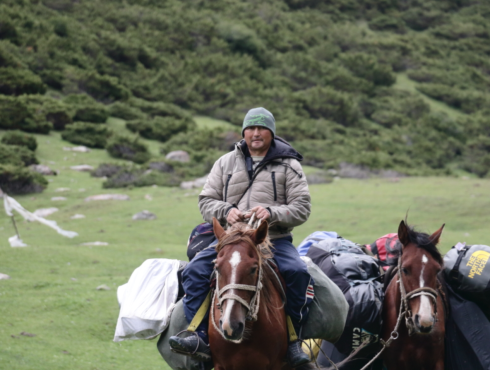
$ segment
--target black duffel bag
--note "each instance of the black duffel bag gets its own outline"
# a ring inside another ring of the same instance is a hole
[[[478,245],[466,246],[458,245],[458,248],[454,247],[444,256],[444,270],[447,281],[456,292],[464,298],[476,303],[490,320],[490,247],[485,245]]]
[[[381,279],[380,267],[376,259],[364,253],[360,246],[343,238],[332,239],[328,238],[311,245],[306,255],[341,289],[349,305],[349,310],[344,331],[339,340],[333,344],[325,341],[322,344],[322,350],[335,362],[343,360],[354,350],[366,341],[370,343],[359,354],[358,358],[346,364],[343,368],[352,370],[362,368],[379,349],[379,337],[382,325],[382,319],[381,314],[384,295]],[[329,365],[329,361],[320,353],[319,358],[319,365]],[[381,369],[381,361],[376,361],[369,369]]]

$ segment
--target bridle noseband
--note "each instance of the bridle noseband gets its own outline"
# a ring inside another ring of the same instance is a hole
[[[438,293],[435,289],[428,287],[421,287],[407,293],[404,285],[403,280],[401,264],[401,254],[398,261],[397,272],[397,276],[398,278],[397,283],[399,284],[401,296],[401,306],[399,315],[405,317],[406,326],[408,330],[409,336],[413,335],[416,331],[415,325],[413,321],[413,315],[409,305],[409,300],[419,296],[426,296],[433,300],[434,306],[434,319],[437,323],[437,301]]]
[[[215,270],[216,278],[216,288],[214,294],[214,296],[218,298],[218,303],[217,305],[222,313],[222,305],[225,300],[234,300],[238,302],[244,306],[247,310],[246,321],[256,321],[260,303],[260,292],[262,288],[262,266],[258,266],[258,275],[257,284],[255,285],[237,284],[233,283],[227,285],[221,289],[219,289],[219,274],[217,270]],[[235,294],[231,293],[223,294],[227,291],[232,289],[248,291],[255,292],[249,303],[242,298]]]
[[[219,273],[215,267],[214,273],[216,280],[216,286],[213,295],[212,302],[218,300],[217,306],[223,315],[222,305],[225,300],[233,300],[238,302],[247,309],[246,321],[257,321],[260,304],[260,293],[263,287],[262,280],[263,274],[262,265],[259,263],[258,272],[257,285],[235,284],[236,283],[229,284],[220,289],[219,286]],[[248,302],[236,294],[230,293],[222,294],[233,289],[255,292],[250,301]],[[217,326],[213,308],[211,308],[212,322],[214,327],[221,335],[225,340],[237,343],[241,343],[242,339],[236,340],[232,340],[225,337],[221,329]]]

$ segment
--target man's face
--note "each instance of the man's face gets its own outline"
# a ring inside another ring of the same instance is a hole
[[[271,144],[272,140],[272,134],[270,130],[266,128],[259,126],[254,126],[244,129],[244,138],[248,147],[251,152],[259,153],[265,155],[269,148]]]

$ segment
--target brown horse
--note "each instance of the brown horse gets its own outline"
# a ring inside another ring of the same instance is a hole
[[[215,234],[219,240],[217,247],[218,255],[215,263],[216,287],[212,303],[209,326],[209,338],[215,370],[280,370],[283,366],[287,348],[288,332],[282,298],[280,291],[281,287],[274,283],[273,273],[267,265],[266,259],[272,256],[269,247],[267,222],[263,222],[255,231],[243,224],[236,225],[225,232],[215,218],[213,224]]]
[[[384,364],[388,370],[444,370],[445,304],[443,289],[438,277],[442,267],[443,261],[442,257],[436,246],[442,233],[444,225],[431,235],[417,232],[410,228],[402,221],[399,226],[398,234],[399,240],[402,246],[398,252],[397,266],[390,269],[387,273],[386,278],[391,277],[385,296],[383,310],[383,325],[382,338],[390,343],[383,352]]]

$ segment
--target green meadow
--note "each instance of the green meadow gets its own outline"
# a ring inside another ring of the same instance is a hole
[[[156,341],[131,341],[116,343],[112,341],[118,313],[116,294],[118,286],[125,283],[134,269],[148,258],[185,259],[187,237],[192,228],[202,221],[197,205],[198,189],[184,190],[178,188],[156,187],[117,189],[102,189],[102,179],[92,178],[88,173],[71,170],[70,166],[85,164],[96,166],[103,162],[114,162],[104,150],[92,150],[88,153],[64,152],[63,147],[72,145],[61,140],[58,131],[47,135],[36,135],[39,146],[36,154],[40,161],[59,172],[59,176],[49,176],[50,185],[43,193],[14,197],[30,212],[40,208],[57,207],[59,211],[47,217],[58,222],[63,229],[79,232],[79,236],[69,240],[41,224],[24,222],[17,214],[16,219],[20,235],[28,248],[11,248],[7,239],[15,234],[10,218],[3,214],[0,218],[0,273],[8,274],[12,279],[0,281],[0,369],[85,369],[94,370],[117,369],[168,369],[156,349]],[[396,178],[363,180],[339,179],[329,184],[310,186],[313,210],[308,222],[295,230],[294,239],[296,245],[311,232],[318,230],[332,230],[357,243],[370,243],[383,234],[396,231],[399,223],[408,213],[409,223],[417,225],[421,231],[433,232],[445,222],[446,226],[440,248],[445,251],[458,242],[489,244],[490,180],[461,177]],[[84,201],[87,196],[105,193],[128,194],[128,201]],[[145,209],[156,214],[158,219],[150,221],[132,221],[132,215]],[[111,119],[108,124],[115,130],[125,130],[123,122]],[[197,118],[199,126],[221,125],[205,118]],[[107,246],[84,246],[80,244],[94,241],[107,242]],[[151,151],[157,156],[159,144],[149,141]],[[70,219],[75,214],[84,214],[84,219]],[[110,290],[96,290],[102,284],[109,286]],[[67,200],[55,201],[50,198],[62,196]],[[36,336],[21,335],[22,331]]]

